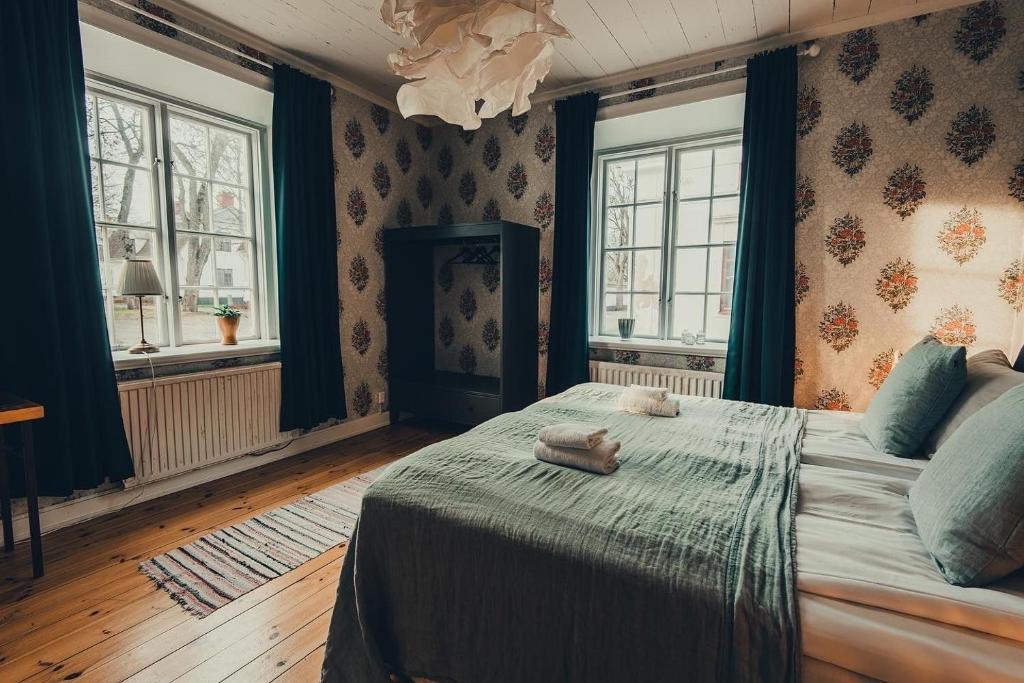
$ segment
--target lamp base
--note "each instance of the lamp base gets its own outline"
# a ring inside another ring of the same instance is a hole
[[[148,354],[157,353],[161,350],[156,346],[143,340],[129,348],[128,352],[132,354]]]

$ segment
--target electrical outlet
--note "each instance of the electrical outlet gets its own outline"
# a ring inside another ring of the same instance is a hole
[[[378,404],[383,405],[386,401],[386,395],[384,391],[380,391],[377,395],[377,400]]]

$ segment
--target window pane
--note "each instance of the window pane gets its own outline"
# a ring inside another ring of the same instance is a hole
[[[637,162],[637,179],[636,202],[661,201],[664,195],[665,169],[665,160],[663,156],[641,158]]]
[[[710,216],[711,204],[709,200],[680,202],[678,206],[676,243],[679,245],[706,244],[708,236],[708,225]]]
[[[710,247],[707,292],[732,292],[732,283],[734,275],[735,261],[735,247],[731,245],[724,247]]]
[[[213,194],[214,200],[212,206],[213,229],[217,232],[245,235],[249,235],[248,220],[248,206],[246,200],[247,193],[243,190],[229,186],[213,184]]]
[[[170,135],[174,172],[204,178],[209,177],[209,129],[205,126],[193,121],[171,116],[169,122]]]
[[[618,335],[618,326],[617,322],[619,318],[626,318],[630,317],[630,294],[618,292],[604,292],[600,328],[601,335]]]
[[[139,298],[132,296],[114,296],[112,314],[113,339],[112,344],[117,347],[122,348],[129,347],[141,341],[142,335],[139,313]],[[145,337],[148,342],[155,344],[162,344],[163,337],[157,313],[158,297],[143,297],[142,311],[145,324]]]
[[[190,287],[214,285],[214,265],[211,252],[213,247],[213,238],[179,233],[177,237],[177,257],[178,277],[180,285]]]
[[[623,291],[628,290],[630,285],[631,260],[631,252],[627,251],[617,251],[615,252],[606,252],[605,257],[605,271],[604,275],[605,281],[605,289]]]
[[[153,225],[153,209],[151,175],[148,171],[132,168],[102,164],[104,203],[103,219],[112,222],[142,225]]]
[[[216,287],[251,287],[252,248],[250,241],[233,239],[215,238],[216,251]]]
[[[242,313],[237,334],[238,338],[252,338],[255,334],[254,309],[252,303],[252,292],[248,290],[217,289],[218,305],[228,305],[238,310]]]
[[[681,153],[678,186],[679,198],[704,197],[710,196],[711,190],[712,149]]]
[[[704,329],[707,338],[713,340],[726,340],[729,335],[731,304],[731,294],[722,294],[720,295],[708,295],[707,300],[707,319]]]
[[[177,229],[204,232],[209,231],[209,222],[210,204],[209,200],[210,186],[208,182],[180,176],[175,176],[174,180],[175,196],[174,203],[175,225]]]
[[[680,292],[705,292],[707,261],[707,250],[703,248],[690,248],[688,249],[677,249],[675,267],[675,291]]]
[[[656,250],[644,250],[634,252],[632,290],[635,291],[660,292],[661,274],[661,249]]]
[[[90,164],[91,185],[94,219],[100,220],[104,217],[101,212],[100,199],[100,176],[99,167],[97,163],[93,161]]]
[[[105,257],[103,241],[104,239],[103,235],[104,231],[101,227],[95,231],[95,238],[98,261],[101,278],[101,288],[105,290],[110,286],[111,279],[108,272],[109,268],[109,264]]]
[[[91,94],[87,94],[85,105],[87,118],[87,132],[89,155],[94,157],[98,155],[98,150],[96,118],[94,109],[95,103],[95,98]]]
[[[214,290],[210,289],[182,288],[179,301],[182,337],[184,341],[188,343],[218,341],[219,335],[213,311],[216,302],[216,294]]]
[[[114,347],[114,339],[112,322],[113,320],[113,313],[111,309],[110,293],[105,288],[101,292],[103,300],[105,320],[107,324],[108,342]]]
[[[107,250],[111,263],[110,267],[113,285],[117,286],[120,277],[121,261],[130,258],[151,260],[158,264],[160,255],[155,240],[156,235],[155,231],[121,229],[109,227],[105,229],[107,245]]]
[[[626,207],[624,208],[617,208],[607,209],[605,231],[606,229],[605,242],[606,248],[613,248],[617,247],[628,246],[632,237],[631,228],[633,207]]]
[[[641,206],[636,207],[636,226],[634,240],[634,246],[660,246],[662,242],[662,224],[664,211],[661,204]]]
[[[710,242],[714,243],[736,241],[738,232],[739,197],[724,199],[714,199],[713,204]]]
[[[635,163],[633,159],[607,163],[606,188],[606,205],[611,206],[632,203],[634,195],[635,175]]]
[[[704,295],[675,295],[673,301],[672,337],[678,339],[685,330],[695,335],[703,327],[704,305]]]
[[[145,110],[137,106],[100,97],[98,101],[98,127],[100,139],[99,154],[103,159],[136,165],[147,163],[148,157],[147,151],[148,143]]]
[[[225,130],[213,128],[211,132],[211,142],[210,159],[214,168],[213,179],[239,185],[248,185],[248,147],[246,138],[240,134]]]
[[[738,145],[715,150],[714,195],[739,193],[741,153],[741,147]]]
[[[633,310],[636,322],[633,334],[641,336],[657,336],[659,332],[659,326],[660,308],[657,294],[633,294]]]

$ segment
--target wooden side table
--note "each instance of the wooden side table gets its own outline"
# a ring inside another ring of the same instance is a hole
[[[3,432],[7,425],[21,424],[22,440],[22,456],[25,481],[25,492],[29,518],[33,572],[35,578],[41,577],[44,573],[33,443],[32,423],[43,418],[45,413],[43,406],[0,391],[0,513],[3,519],[4,552],[11,552],[14,548],[13,523],[7,461],[8,454],[16,454],[13,448],[5,447]]]

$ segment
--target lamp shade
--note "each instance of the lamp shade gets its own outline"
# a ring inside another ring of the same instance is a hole
[[[163,289],[153,263],[149,260],[135,259],[126,259],[121,272],[120,283],[120,295],[129,296],[163,295]]]

